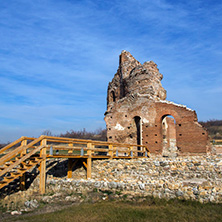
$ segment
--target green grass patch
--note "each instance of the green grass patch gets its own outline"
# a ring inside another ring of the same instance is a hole
[[[47,213],[38,215],[27,215],[10,218],[10,220],[3,220],[4,222],[9,221],[14,221],[47,222],[54,221],[52,222],[69,221],[78,221],[85,222],[92,221],[99,222],[97,221],[118,222],[144,222],[154,221],[157,222],[179,222],[194,221],[203,222],[218,221],[216,222],[222,221],[222,204],[201,204],[197,202],[187,201],[174,200],[166,201],[153,198],[149,198],[145,201],[140,203],[136,202],[111,202],[107,201],[103,202],[98,202],[94,204],[85,203],[77,206],[73,206],[62,210],[51,213]]]

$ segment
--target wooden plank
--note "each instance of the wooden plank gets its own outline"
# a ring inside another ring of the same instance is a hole
[[[218,139],[211,140],[212,143],[218,143],[222,142],[222,140]]]
[[[72,178],[72,169],[73,159],[69,158],[68,161],[68,167],[67,176],[68,178]]]
[[[129,147],[129,145],[132,146],[139,147],[137,146],[142,147],[146,147],[145,145],[129,144],[113,143],[102,141],[87,140],[81,139],[66,138],[49,136],[44,136],[48,141],[55,142],[59,142],[63,143],[62,142],[66,143],[71,142],[76,143],[80,142],[78,143],[91,143],[91,144],[96,146],[97,145],[105,145],[103,146],[113,145],[123,147]]]
[[[67,138],[55,137],[47,137],[47,139],[53,142],[54,140],[54,142],[67,143],[71,141],[72,141],[73,144],[79,144],[77,143],[81,144],[80,143],[84,144],[88,143],[92,143],[92,145],[97,146],[105,146],[112,145],[120,148],[121,147],[130,148],[128,147],[133,146],[136,150],[138,146],[139,147],[145,148],[145,151],[146,149],[149,154],[149,150],[148,147],[144,145],[132,144],[127,144],[113,143],[101,141],[84,140],[80,139]]]
[[[72,178],[72,171],[74,167],[75,167],[79,160],[80,159],[76,159],[70,158],[68,160],[68,169],[67,176],[68,178]]]
[[[25,190],[25,173],[21,176],[20,177],[20,190],[23,190],[21,191]],[[27,140],[23,140],[21,143],[21,146],[26,146],[27,144]],[[22,156],[26,155],[26,150],[25,150],[20,153],[20,157],[24,157]]]
[[[7,161],[13,158],[18,155],[18,154],[31,147],[37,143],[42,140],[43,137],[40,137],[36,139],[31,142],[26,146],[22,147],[24,146],[21,146],[17,148],[11,152],[10,152],[2,157],[1,159],[0,157],[0,165],[2,165]],[[33,152],[32,150],[29,154]],[[35,154],[35,149],[34,152]]]
[[[65,154],[64,155],[60,154],[56,155],[57,154],[53,155],[47,155],[47,158],[72,158],[77,159],[88,158],[88,156],[86,155],[83,156],[79,155],[73,155],[75,154],[71,155]]]
[[[5,186],[9,183],[11,182],[20,176],[26,171],[30,169],[36,165],[37,164],[32,164],[34,165],[29,166],[29,168],[17,169],[17,172],[14,172],[10,175],[12,176],[11,179],[9,179],[0,185],[0,189]],[[40,160],[42,159],[38,159],[38,162],[42,161]]]
[[[113,145],[109,145],[108,149],[109,148],[108,154],[110,157],[110,159],[113,159]]]
[[[45,193],[46,177],[46,150],[47,140],[45,139],[44,138],[41,142],[41,146],[43,146],[43,147],[40,152],[40,157],[42,157],[42,160],[40,164],[40,181],[39,185],[40,193],[43,194]]]
[[[87,146],[88,150],[87,151],[88,158],[87,159],[87,179],[90,179],[91,178],[91,174],[92,160],[92,154],[91,156],[92,152],[91,150],[92,146],[92,143],[88,143]]]
[[[32,155],[41,150],[42,148],[42,146],[40,146],[35,150],[33,150],[24,156],[20,159],[16,160],[16,162],[12,164],[11,164],[6,168],[0,172],[0,176],[4,174],[12,169],[16,166],[23,162]]]
[[[69,148],[73,148],[73,144],[71,143],[72,144],[68,144],[69,149],[68,150],[68,154],[72,154],[73,152],[73,150]]]
[[[82,162],[86,169],[87,169],[87,163],[84,161],[82,161]]]
[[[0,154],[7,150],[8,149],[19,143],[24,140],[33,140],[37,138],[28,137],[24,137],[24,136],[20,138],[11,143],[0,149]]]
[[[91,177],[91,171],[92,163],[92,159],[90,156],[87,160],[87,179],[90,179]]]
[[[74,150],[78,150],[79,151],[83,148],[86,150],[87,150],[86,147],[74,147],[62,146],[61,145],[57,146],[53,145],[55,146],[52,145],[50,146],[54,149],[52,150],[64,150],[71,151],[70,153],[74,152],[73,151]]]

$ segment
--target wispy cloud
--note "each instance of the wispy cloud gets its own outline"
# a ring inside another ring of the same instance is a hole
[[[221,39],[222,33],[222,3],[218,1],[198,1],[146,0],[107,1],[93,0],[74,1],[66,0],[62,1],[46,0],[29,1],[25,0],[1,1],[0,14],[0,95],[0,141],[10,140],[23,134],[38,135],[46,128],[56,133],[72,129],[106,127],[102,117],[106,107],[106,92],[108,83],[116,72],[118,64],[118,56],[123,48],[128,50],[141,62],[149,60],[155,61],[164,77],[163,84],[168,92],[168,99],[187,104],[191,108],[196,109],[201,120],[212,118],[222,118],[218,110],[219,103],[215,101],[222,96],[220,88],[222,82],[221,65],[222,49]],[[218,104],[215,106],[208,106],[208,104]]]

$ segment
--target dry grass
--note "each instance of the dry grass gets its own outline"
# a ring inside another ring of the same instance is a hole
[[[114,222],[120,222],[122,221],[127,222],[134,221],[132,222],[141,221],[139,222],[148,221],[162,222],[195,221],[201,222],[218,221],[216,222],[222,221],[222,204],[201,204],[197,202],[185,201],[174,200],[168,201],[150,198],[148,200],[141,203],[135,202],[102,202],[93,204],[85,203],[77,206],[73,206],[53,213],[49,213],[37,215],[27,215],[19,216],[8,219],[3,220],[4,222],[9,221],[16,221],[47,222],[51,221],[56,222],[67,221],[65,222],[71,221],[84,222],[93,221],[97,222],[101,221]]]

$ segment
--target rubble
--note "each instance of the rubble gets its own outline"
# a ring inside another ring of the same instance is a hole
[[[19,192],[4,198],[1,202],[2,207],[6,206],[12,211],[16,210],[20,212],[33,210],[43,203],[48,204],[63,202],[71,203],[92,202],[102,201],[111,199],[114,200],[126,200],[133,201],[149,197],[155,197],[167,199],[167,200],[175,198],[198,201],[202,203],[212,202],[215,203],[222,203],[222,174],[221,155],[213,155],[211,156],[183,156],[171,158],[166,158],[159,156],[152,156],[148,158],[125,160],[127,159],[101,160],[97,160],[93,161],[92,174],[92,179],[84,179],[87,173],[83,167],[75,169],[72,174],[72,178],[68,179],[63,176],[65,172],[61,172],[61,175],[56,174],[56,176],[48,175],[46,185],[46,192],[43,196],[38,194],[39,178],[37,177],[27,191]],[[65,169],[66,161],[60,160],[60,166],[64,164],[63,168]]]

